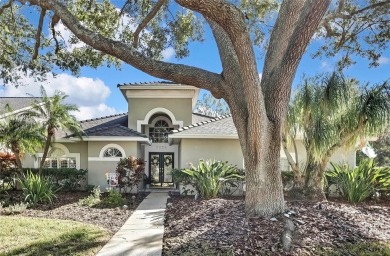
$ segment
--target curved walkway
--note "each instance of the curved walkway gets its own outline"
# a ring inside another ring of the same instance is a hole
[[[143,201],[120,229],[99,252],[96,256],[134,256],[143,255],[141,256],[161,255],[162,251],[164,227],[164,218],[168,193],[164,192],[151,192]]]

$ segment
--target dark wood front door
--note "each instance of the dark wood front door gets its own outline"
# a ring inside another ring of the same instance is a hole
[[[154,153],[149,153],[149,177],[151,177],[151,185],[154,186],[168,186],[173,185],[173,182],[171,173],[174,167],[174,153],[170,153],[152,152]]]

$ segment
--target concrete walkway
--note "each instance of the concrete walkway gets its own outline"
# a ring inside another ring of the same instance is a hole
[[[161,255],[162,253],[163,236],[164,228],[164,217],[168,193],[151,192],[143,201],[120,229],[99,252],[96,256],[136,256],[140,255],[144,256]]]

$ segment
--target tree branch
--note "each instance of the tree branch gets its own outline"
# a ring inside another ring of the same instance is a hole
[[[138,47],[139,35],[140,33],[155,16],[164,4],[167,1],[165,0],[159,0],[156,4],[143,20],[138,26],[135,31],[133,35],[134,36],[133,43],[133,47],[136,48]]]
[[[40,41],[42,33],[42,30],[44,18],[46,13],[46,9],[42,7],[39,19],[39,22],[36,35],[36,42],[34,47],[34,51],[32,59],[35,60],[37,59],[39,53]]]
[[[56,37],[56,34],[55,27],[58,23],[60,21],[60,17],[56,14],[54,14],[52,18],[50,26],[51,26],[51,30],[53,38],[55,41],[56,46],[55,47],[55,54],[57,54],[60,49],[59,43]]]
[[[51,0],[52,1],[34,0],[17,0],[23,4],[28,2],[32,5],[36,5],[48,10],[51,10],[59,16],[66,27],[70,29],[72,33],[85,43],[96,49],[113,56],[127,63],[140,70],[158,78],[170,80],[174,82],[193,86],[211,91],[214,95],[219,95],[224,82],[221,75],[202,69],[186,65],[170,63],[155,60],[144,56],[127,45],[121,42],[107,38],[84,27],[76,17],[59,1]]]
[[[3,5],[0,9],[0,15],[2,15],[2,14],[6,8],[10,8],[12,6],[13,0],[10,0],[8,3]]]

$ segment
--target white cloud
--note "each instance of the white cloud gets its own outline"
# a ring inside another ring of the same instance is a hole
[[[380,65],[389,63],[390,62],[390,58],[384,57],[383,56],[379,58],[378,61],[378,62]]]
[[[262,73],[259,73],[259,76],[261,82],[262,77]]]
[[[72,44],[68,42],[73,34],[62,22],[61,20],[55,27],[55,31],[59,33],[61,38],[64,40],[65,49],[68,51],[72,51],[76,48],[80,48],[86,46],[86,45],[84,42],[80,41],[76,44]]]
[[[103,103],[100,104],[96,106],[83,106],[79,107],[80,112],[74,112],[73,115],[79,120],[84,120],[98,117],[116,114],[117,112],[114,107],[110,107]]]
[[[102,80],[85,77],[76,77],[66,74],[60,74],[55,77],[48,73],[46,80],[42,82],[34,81],[34,78],[28,77],[23,78],[21,82],[21,86],[17,87],[10,85],[0,89],[0,96],[5,97],[24,97],[32,95],[33,96],[40,97],[40,86],[42,85],[45,89],[48,95],[53,95],[56,90],[62,91],[69,96],[67,99],[67,103],[75,104],[80,107],[80,112],[74,114],[79,119],[86,119],[95,117],[108,115],[116,113],[115,109],[104,104],[111,92],[109,88]]]
[[[328,72],[333,70],[332,66],[327,62],[326,61],[322,61],[320,67],[320,69],[324,71],[328,71]]]
[[[174,56],[175,52],[175,50],[171,47],[168,48],[162,51],[162,56],[165,61],[169,60],[170,59]]]

